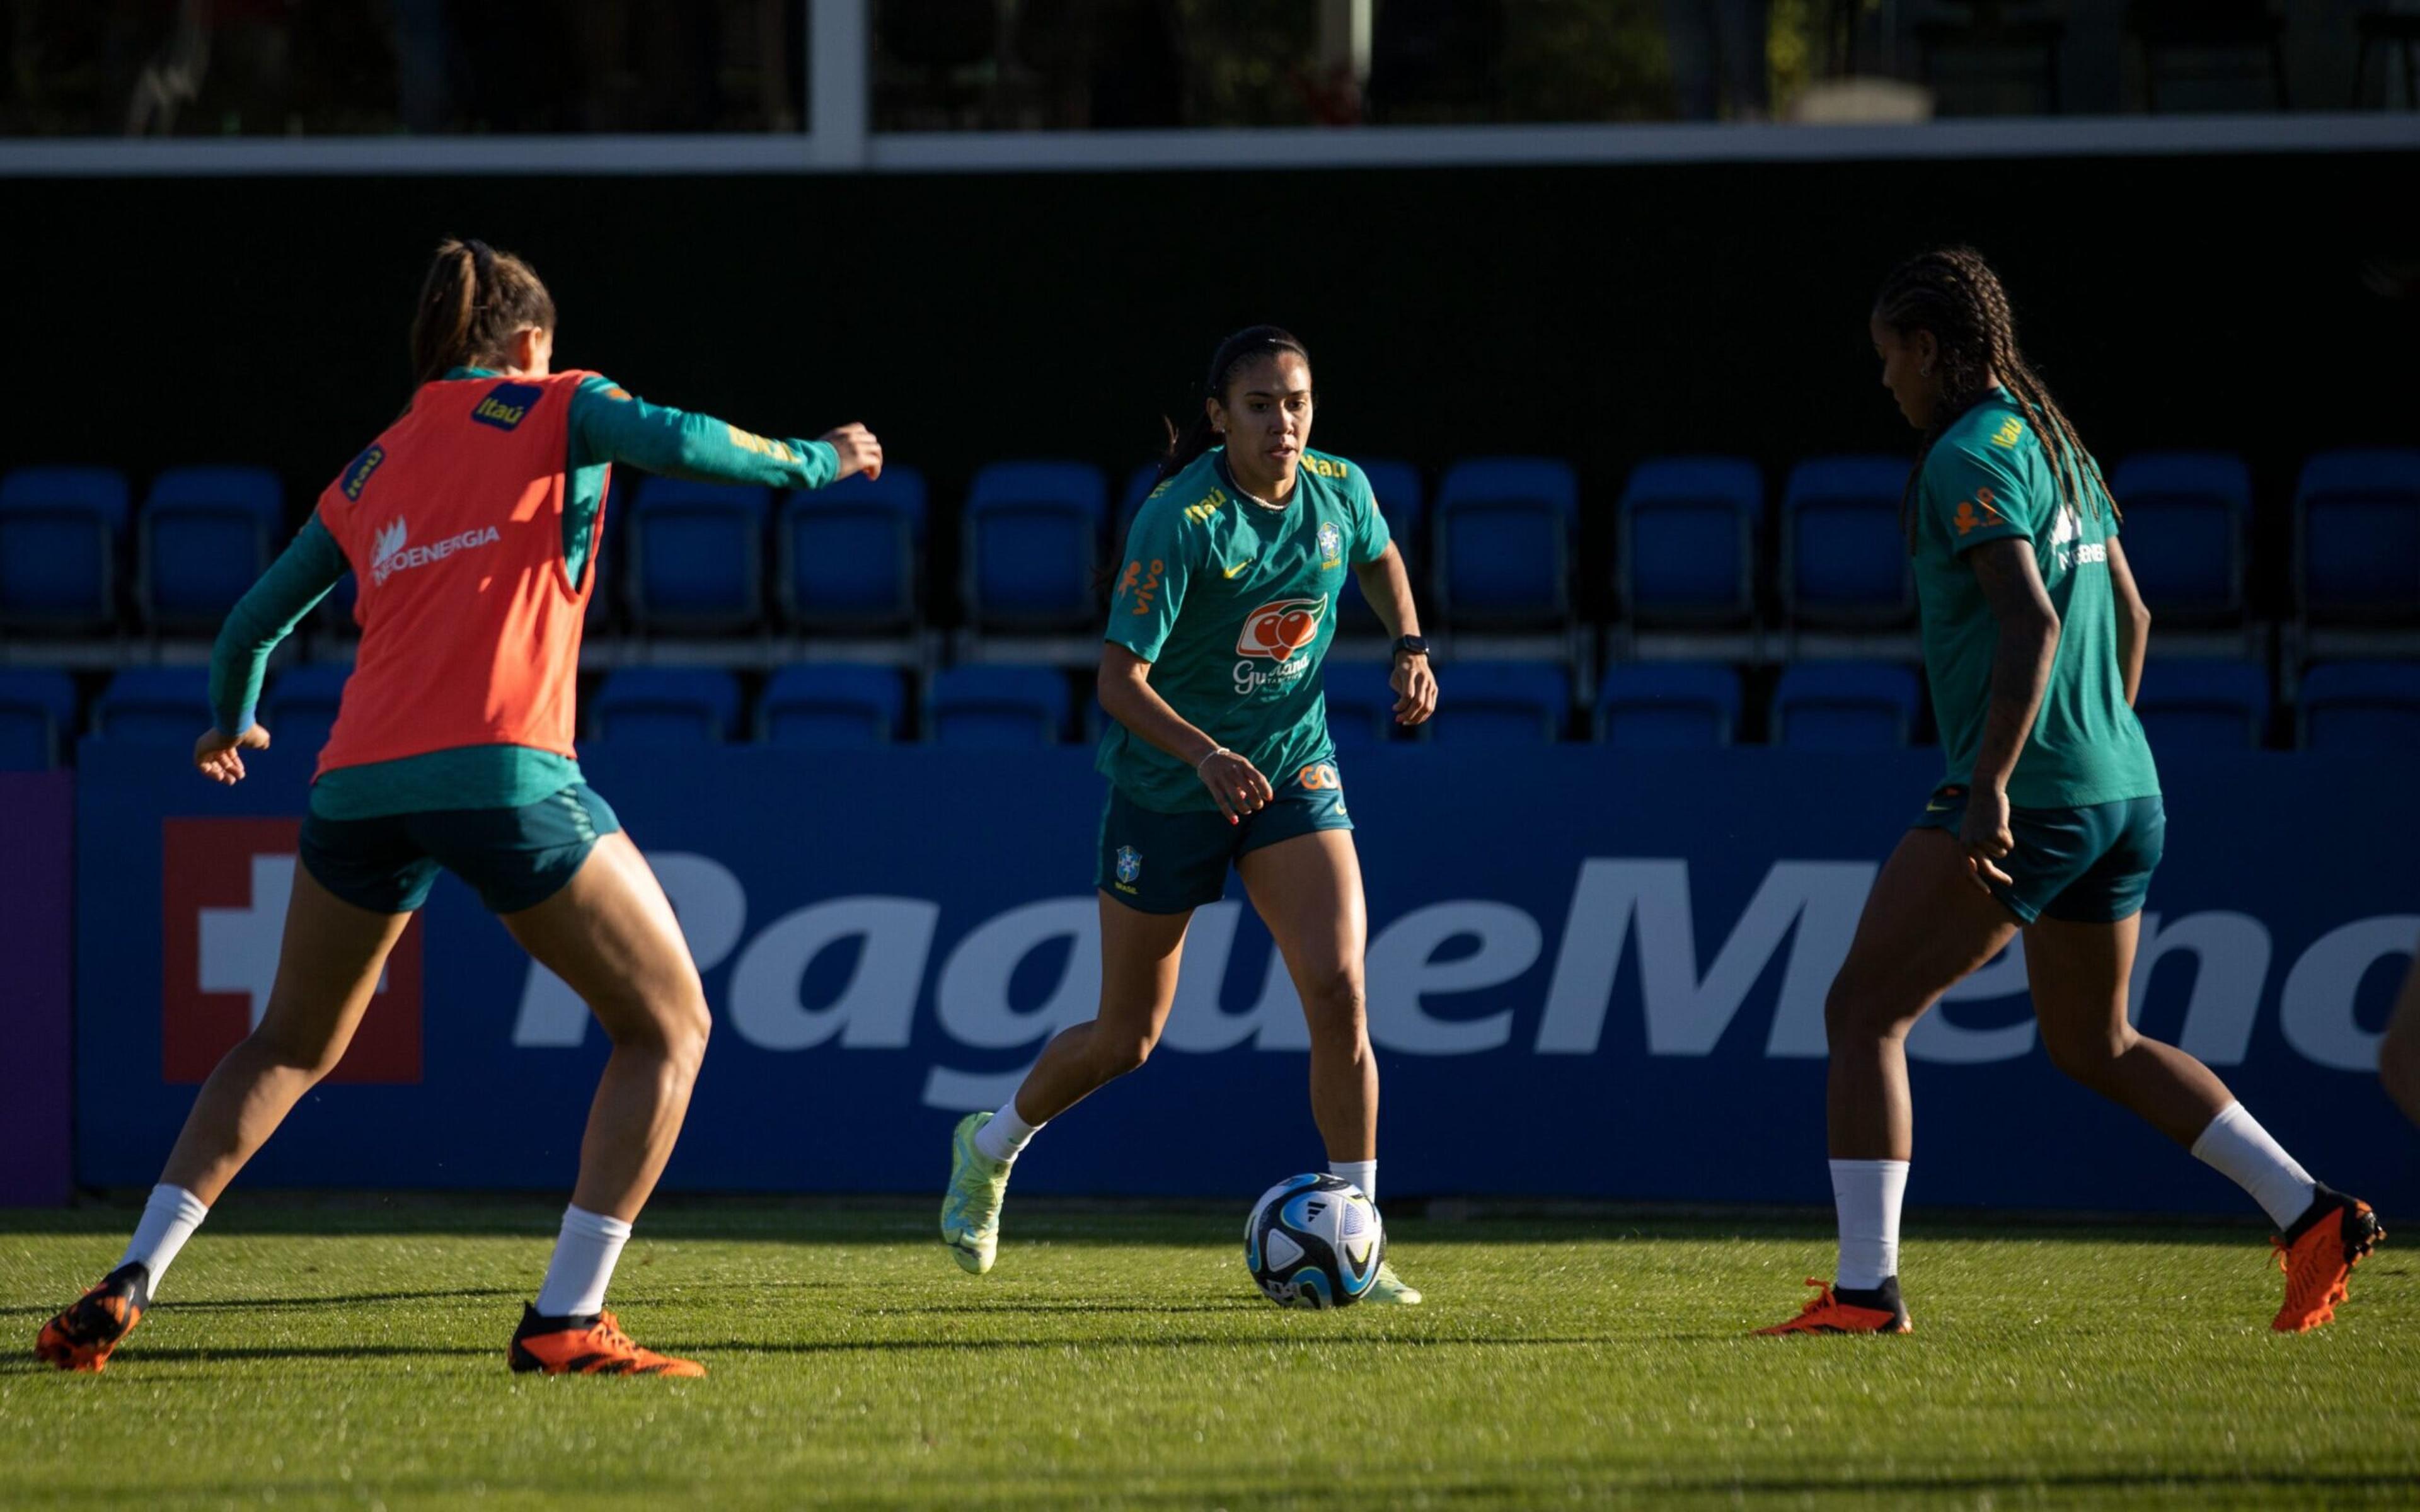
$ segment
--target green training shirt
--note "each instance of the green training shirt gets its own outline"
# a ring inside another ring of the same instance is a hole
[[[2063,504],[2050,456],[2005,391],[1996,391],[1951,424],[1931,447],[1919,481],[1915,566],[1926,668],[1951,782],[1971,782],[1987,716],[1999,625],[1963,553],[1987,542],[2019,537],[2029,542],[2061,629],[2041,706],[2007,787],[2009,803],[2024,808],[2081,807],[2158,795],[2157,770],[2140,724],[2125,698],[2106,549],[2117,527],[2096,468],[2087,465],[2082,486],[2099,507],[2077,511]]]
[[[1175,712],[1223,746],[1245,756],[1280,788],[1305,767],[1333,758],[1318,670],[1335,633],[1335,606],[1345,574],[1384,555],[1389,533],[1363,471],[1341,457],[1305,449],[1291,499],[1278,508],[1255,502],[1234,487],[1218,447],[1156,487],[1135,517],[1104,637],[1152,664],[1149,685]],[[1099,746],[1095,766],[1142,807],[1169,812],[1217,808],[1193,769],[1112,721]]]
[[[612,463],[691,480],[809,488],[826,486],[837,473],[837,452],[827,442],[800,439],[768,444],[710,416],[648,404],[602,376],[591,376],[575,388],[569,411],[563,544],[568,578],[577,583],[585,567]],[[325,819],[359,819],[442,810],[518,807],[541,800],[582,778],[577,763],[554,752],[498,744],[460,748],[329,772],[313,785],[311,810]],[[253,725],[269,656],[351,567],[315,512],[280,557],[231,611],[215,644],[209,689],[218,729],[238,733]],[[458,366],[445,373],[448,380],[503,377],[492,370]]]

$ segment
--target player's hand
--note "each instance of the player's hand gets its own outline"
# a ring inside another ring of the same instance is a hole
[[[1969,864],[1971,876],[1977,887],[1989,895],[1988,881],[1995,881],[2010,887],[2013,879],[1995,863],[2013,851],[2013,838],[2009,825],[2009,805],[2004,789],[1977,787],[1970,792],[1959,836]]]
[[[1196,770],[1220,810],[1233,824],[1266,806],[1274,797],[1274,790],[1264,776],[1246,758],[1233,751],[1223,751],[1207,758]]]
[[[1437,690],[1430,657],[1424,655],[1398,655],[1388,682],[1398,696],[1393,712],[1399,725],[1409,727],[1423,723],[1434,715],[1437,701]]]
[[[870,479],[880,477],[884,459],[882,449],[877,438],[861,424],[851,423],[830,431],[818,439],[833,446],[838,455],[839,467],[833,481],[837,482],[861,471]]]
[[[225,785],[234,785],[247,776],[240,753],[242,749],[268,749],[271,745],[270,733],[256,722],[239,736],[228,736],[215,728],[205,733],[196,742],[194,758],[196,768],[211,779]]]

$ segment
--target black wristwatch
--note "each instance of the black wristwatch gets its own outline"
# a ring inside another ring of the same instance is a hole
[[[1425,637],[1415,635],[1406,635],[1398,639],[1393,644],[1392,653],[1393,658],[1407,656],[1427,656],[1431,655],[1431,643]]]

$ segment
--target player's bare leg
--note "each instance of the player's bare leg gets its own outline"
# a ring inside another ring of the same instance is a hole
[[[1311,1102],[1333,1173],[1354,1183],[1376,1203],[1378,1076],[1368,1036],[1364,972],[1367,937],[1366,905],[1356,849],[1350,831],[1330,829],[1305,834],[1246,854],[1237,864],[1249,896],[1272,935],[1304,1008],[1311,1043]],[[1402,1281],[1388,1262],[1364,1300],[1376,1304],[1419,1304],[1422,1293]]]
[[[238,1172],[272,1134],[297,1103],[340,1061],[376,990],[387,956],[411,916],[364,911],[333,896],[300,865],[295,870],[275,978],[260,1023],[210,1072],[190,1112],[127,1252],[110,1274],[41,1329],[36,1352],[62,1369],[99,1371],[146,1311],[171,1261]]]
[[[509,1356],[513,1369],[565,1373],[703,1375],[703,1367],[636,1347],[601,1304],[613,1266],[676,1141],[707,1042],[710,1016],[692,958],[661,887],[628,836],[617,832],[600,838],[573,879],[551,899],[502,919],[525,949],[583,998],[613,1042],[582,1139],[580,1174],[546,1279],[512,1341]]]
[[[1181,955],[1192,911],[1169,914],[1143,913],[1102,893],[1098,898],[1102,973],[1100,1005],[1094,1020],[1064,1029],[1050,1041],[1011,1101],[998,1113],[972,1112],[960,1120],[953,1134],[952,1172],[939,1216],[941,1238],[961,1268],[973,1275],[986,1273],[996,1261],[1000,1219],[1011,1165],[1036,1130],[1107,1083],[1141,1067],[1157,1042],[1174,1000]]]

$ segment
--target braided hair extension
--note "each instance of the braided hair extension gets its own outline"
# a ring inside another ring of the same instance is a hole
[[[1917,541],[1916,505],[1924,464],[1936,440],[1961,416],[1989,394],[1988,378],[2004,387],[2050,456],[2063,508],[2075,513],[2105,507],[2118,518],[2118,508],[2076,431],[2021,353],[2006,288],[1978,251],[1962,246],[1926,252],[1900,265],[1885,281],[1875,303],[1876,317],[1899,333],[1925,329],[1934,335],[1942,374],[1943,402],[1922,443],[1902,497],[1901,521],[1912,553]]]

